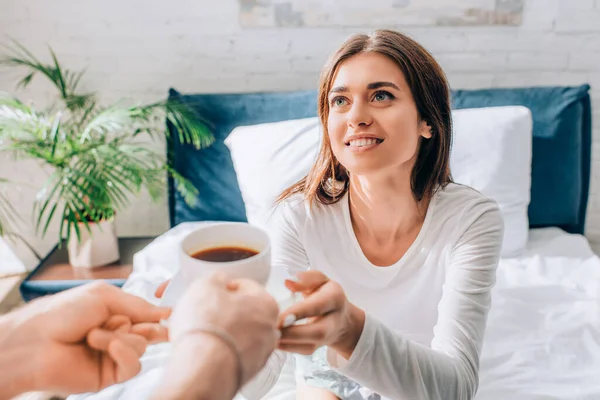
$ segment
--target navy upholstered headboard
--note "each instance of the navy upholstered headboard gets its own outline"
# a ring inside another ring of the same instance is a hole
[[[502,89],[458,90],[452,91],[452,108],[471,108],[510,105],[523,105],[531,110],[534,124],[533,131],[532,189],[529,216],[531,227],[557,226],[571,233],[583,233],[584,229],[589,187],[591,156],[591,117],[589,85],[573,87],[537,87]],[[316,116],[317,91],[265,93],[215,94],[182,94],[172,89],[169,96],[190,106],[200,115],[214,124],[215,143],[210,147],[199,150],[179,143],[176,134],[170,135],[169,154],[177,171],[191,180],[200,192],[198,207],[190,208],[173,188],[173,181],[169,182],[169,203],[171,226],[188,221],[213,220],[246,221],[245,209],[228,149],[223,142],[229,133],[237,126],[304,118]],[[175,130],[171,124],[168,129]]]

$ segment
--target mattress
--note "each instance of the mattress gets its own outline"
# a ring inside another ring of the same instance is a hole
[[[600,399],[600,260],[592,251],[584,236],[565,233],[557,228],[531,229],[527,251],[518,257],[502,259],[499,266],[481,361],[479,391],[476,400],[547,400],[551,399],[572,400]],[[177,253],[175,243],[186,233],[196,227],[199,223],[182,223],[161,236],[134,257],[134,272],[123,287],[125,291],[138,295],[154,303],[158,302],[153,295],[156,286],[176,273]],[[110,387],[98,393],[69,396],[69,400],[142,400],[150,394],[162,374],[162,366],[169,353],[169,343],[149,347],[142,359],[142,373],[128,382]],[[296,397],[284,387],[283,379],[268,398],[281,400]]]

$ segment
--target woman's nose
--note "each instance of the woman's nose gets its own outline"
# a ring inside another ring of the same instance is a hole
[[[347,117],[348,125],[354,129],[360,127],[368,126],[372,124],[372,119],[368,111],[368,108],[359,102],[355,102],[352,106],[351,110],[349,112]]]

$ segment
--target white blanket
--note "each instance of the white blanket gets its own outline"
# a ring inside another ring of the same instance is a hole
[[[502,259],[498,271],[498,281],[493,293],[493,304],[490,314],[481,362],[479,400],[546,400],[550,399],[573,400],[600,399],[600,259],[593,254],[584,236],[567,234],[555,228],[531,230],[527,253],[517,258]],[[158,238],[135,256],[133,272],[124,287],[125,291],[138,295],[155,304],[154,291],[159,284],[174,275],[177,270],[177,257],[176,244],[184,234],[196,227],[197,222],[179,225]],[[68,400],[142,400],[147,397],[161,377],[163,364],[169,353],[169,343],[149,347],[142,359],[142,372],[135,378],[126,383],[113,386],[98,393],[71,396]],[[280,400],[294,399],[292,365],[288,364],[286,372],[268,398]],[[273,282],[282,276],[273,276]]]

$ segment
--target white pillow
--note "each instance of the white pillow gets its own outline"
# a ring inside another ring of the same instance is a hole
[[[305,118],[307,119],[292,120],[248,126],[240,126],[235,128],[225,140],[225,144],[229,148],[241,192],[245,205],[248,222],[255,225],[265,227],[276,200],[281,192],[306,176],[316,159],[320,148],[322,132],[318,118]]]
[[[474,109],[452,110],[454,137],[450,161],[451,171],[455,182],[470,186],[498,203],[505,223],[504,240],[501,254],[505,257],[516,256],[526,248],[529,230],[528,207],[530,200],[531,178],[532,131],[532,119],[530,110],[522,106],[507,106]]]
[[[528,220],[527,211],[530,195],[532,123],[530,111],[522,106],[499,107],[453,110],[454,138],[450,162],[455,182],[470,186],[498,202],[505,221],[504,245],[502,251],[503,256],[515,255],[525,248],[528,236]],[[265,226],[277,196],[285,189],[305,176],[311,168],[320,148],[322,133],[318,118],[307,118],[235,128],[224,142],[230,150],[249,222],[256,225]]]

